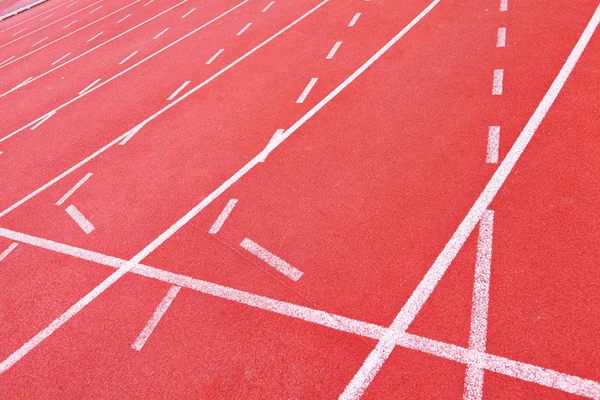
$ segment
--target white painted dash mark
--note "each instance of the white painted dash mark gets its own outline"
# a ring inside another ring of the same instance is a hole
[[[272,1],[260,12],[266,12],[275,2],[276,1]]]
[[[64,29],[68,28],[68,27],[77,22],[77,20],[75,20],[71,22],[62,28]]]
[[[239,200],[235,199],[230,199],[218,217],[209,230],[209,234],[214,234],[218,233],[221,228],[233,209]]]
[[[124,145],[146,124],[145,122],[142,122],[130,130],[124,137],[119,144],[120,145]]]
[[[193,12],[196,8],[195,7],[191,9],[180,18],[184,19],[185,18]]]
[[[191,81],[186,81],[174,92],[169,96],[167,100],[170,101],[174,99],[190,82]]]
[[[154,313],[146,325],[132,345],[132,348],[138,351],[140,351],[164,315],[181,288],[182,287],[176,286],[172,286],[167,293],[160,303],[157,307]]]
[[[342,43],[342,41],[337,41],[339,42],[336,42],[326,57],[326,59],[332,59]]]
[[[498,162],[499,145],[500,135],[500,126],[489,126],[488,137],[486,161],[488,163],[494,164]]]
[[[101,81],[101,78],[98,78],[77,94],[81,95],[86,92],[90,90],[94,85]]]
[[[119,65],[120,65],[126,62],[136,54],[137,54],[138,51],[137,50],[133,52],[119,63]]]
[[[31,80],[32,82],[33,77],[30,77],[28,78],[11,89],[9,92],[11,92],[20,88],[24,86],[30,82]]]
[[[500,11],[504,12],[507,11],[508,7],[508,0],[500,0]]]
[[[93,13],[103,7],[102,5],[90,11],[89,14]]]
[[[240,244],[241,247],[265,262],[272,267],[294,281],[298,281],[303,274],[304,273],[267,250],[246,237]]]
[[[501,47],[505,47],[506,43],[506,28],[504,27],[500,27],[502,28],[498,28],[497,39],[497,41],[496,46],[500,48]]]
[[[95,229],[91,222],[85,218],[85,217],[74,205],[70,205],[65,210],[83,231],[87,234],[89,234]]]
[[[120,23],[126,19],[131,16],[131,14],[127,14],[127,15],[123,17],[123,18],[116,22],[118,23],[116,24]]]
[[[14,58],[16,57],[14,55],[5,60],[1,63],[0,62],[0,66],[1,66],[7,63]]]
[[[30,130],[32,131],[34,130],[45,122],[54,115],[56,114],[56,110],[55,110],[48,113],[41,118],[40,118],[38,122],[31,127]]]
[[[67,5],[65,8],[67,8],[77,3],[79,1],[77,0]]]
[[[32,45],[32,47],[34,47],[38,44],[39,44],[48,39],[48,37],[46,37],[42,39]]]
[[[18,245],[18,243],[12,243],[11,245],[0,254],[0,261],[4,260]]]
[[[144,7],[152,3],[154,0],[151,0],[149,1],[142,6]]]
[[[503,84],[504,70],[502,69],[498,69],[494,70],[493,84],[492,93],[494,95],[501,95],[503,92]]]
[[[77,190],[92,176],[92,173],[88,173],[79,181],[62,197],[55,203],[56,207],[61,205]]]
[[[277,130],[272,137],[265,148],[261,153],[261,156],[259,160],[260,162],[264,162],[272,150],[276,147],[275,143],[277,143],[277,140],[282,136],[285,131],[284,129],[277,129]]]
[[[356,13],[349,23],[348,27],[353,27],[356,23],[361,15],[361,13]]]
[[[153,39],[154,40],[155,40],[165,33],[169,28],[165,28],[165,29],[156,35]]]
[[[25,28],[23,29],[18,31],[11,35],[13,37],[19,34],[20,33],[21,33],[28,29],[29,28]]]
[[[51,65],[54,65],[58,63],[70,55],[72,53],[68,53],[64,55],[52,63]]]
[[[312,78],[295,103],[299,104],[303,103],[310,92],[316,83],[318,79],[319,78]]]
[[[236,36],[239,36],[243,34],[252,24],[253,23],[249,23],[237,33]]]
[[[47,19],[54,15],[54,14],[55,13],[51,14],[42,18],[39,20],[40,22],[45,20],[46,19]]]
[[[87,43],[91,42],[91,41],[100,36],[104,33],[102,32],[99,33],[88,40],[87,39]]]
[[[212,63],[224,50],[225,49],[221,49],[205,63],[207,64],[207,65]]]

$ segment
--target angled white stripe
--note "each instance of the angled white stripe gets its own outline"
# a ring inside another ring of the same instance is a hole
[[[88,40],[87,39],[87,43],[91,42],[91,41],[100,36],[104,33],[102,32],[99,33]]]
[[[32,47],[34,47],[38,44],[39,44],[48,39],[48,37],[46,37],[42,39],[32,45]]]
[[[155,0],[151,0],[149,1],[142,6],[145,7],[153,2]]]
[[[77,20],[75,20],[71,22],[62,28],[64,29],[68,27],[77,22]]]
[[[224,50],[225,49],[221,49],[207,61],[206,64],[211,64]]]
[[[156,35],[153,39],[154,40],[155,40],[165,33],[169,28],[165,28],[165,29]]]
[[[122,19],[121,18],[118,22],[117,20],[117,24],[120,23],[132,15],[130,14],[125,15]]]
[[[251,240],[246,237],[240,244],[240,246],[266,263],[278,271],[294,281],[298,281],[304,273],[288,263]]]
[[[95,228],[94,227],[89,220],[86,219],[83,215],[74,205],[70,205],[65,210],[68,214],[86,234],[90,234]]]
[[[356,13],[350,22],[348,26],[348,27],[352,27],[354,26],[361,15],[361,13]]]
[[[137,50],[133,52],[119,63],[119,65],[120,65],[126,62],[132,57],[139,52]]]
[[[239,36],[243,34],[252,24],[253,23],[249,23],[237,33],[236,36]]]
[[[57,60],[52,63],[51,65],[54,65],[58,63],[64,59],[64,58],[68,57],[71,53],[70,52],[61,57]]]
[[[283,129],[277,129],[276,131],[271,138],[268,143],[264,150],[260,153],[261,156],[259,160],[260,162],[264,162],[270,153],[276,146],[274,146],[274,145],[278,139],[282,136],[285,130]]]
[[[239,200],[235,199],[230,199],[218,217],[209,230],[209,234],[214,234],[218,233],[221,228],[233,209]]]
[[[147,324],[136,339],[132,345],[132,348],[138,351],[140,351],[164,315],[181,288],[180,286],[172,286],[167,293],[160,303],[157,307],[154,313],[150,319]]]
[[[79,181],[66,193],[55,203],[56,207],[61,205],[78,189],[92,176],[92,173],[88,173]]]
[[[182,19],[185,18],[193,12],[196,8],[195,7],[191,9],[187,12],[181,17]]]
[[[33,125],[30,129],[32,131],[34,130],[45,122],[54,115],[56,114],[56,111],[52,111],[50,112],[41,118],[40,119],[37,123]]]
[[[319,78],[312,78],[307,85],[295,103],[299,104],[303,103],[310,92],[316,83],[318,79]]]
[[[260,12],[266,12],[275,2],[276,1],[272,1]]]
[[[188,85],[191,81],[185,81],[185,82],[168,97],[167,100],[171,101],[172,100]]]
[[[18,31],[11,35],[13,37],[19,34],[20,33],[21,33],[28,29],[29,28],[25,28],[23,29]]]
[[[46,19],[47,19],[54,15],[54,14],[55,13],[51,14],[47,16],[46,16],[43,18],[39,19],[40,22],[45,20]]]
[[[96,84],[101,81],[101,78],[99,78],[97,79],[86,87],[81,91],[80,90],[79,95],[83,94],[84,93],[90,89]]]
[[[18,243],[12,243],[11,245],[0,254],[0,261],[4,260],[18,245]]]
[[[339,42],[336,42],[326,57],[326,59],[332,59],[342,43],[342,41],[337,41]]]
[[[1,63],[0,62],[0,66],[1,66],[6,63],[13,59],[14,58],[16,57],[14,55],[10,57]]]
[[[89,14],[93,13],[103,7],[102,5],[90,11]]]

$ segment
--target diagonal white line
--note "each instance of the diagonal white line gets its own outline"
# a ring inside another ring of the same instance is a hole
[[[138,351],[140,351],[170,306],[176,295],[177,295],[181,288],[180,286],[172,286],[167,293],[160,303],[157,307],[154,313],[150,319],[147,324],[136,339],[132,345],[132,348]]]
[[[81,179],[62,197],[55,203],[56,207],[61,205],[77,190],[92,176],[92,172],[88,173]]]
[[[91,222],[85,218],[85,217],[74,205],[70,205],[65,210],[67,213],[77,224],[86,234],[89,234],[95,229]]]
[[[239,201],[236,199],[230,199],[218,217],[209,230],[209,234],[215,234],[219,232],[219,231],[237,203]]]
[[[294,281],[298,281],[304,273],[258,244],[247,238],[245,238],[240,244],[240,246],[266,263],[281,273]]]
[[[18,245],[18,243],[12,243],[10,246],[1,253],[0,254],[0,261],[4,260]]]

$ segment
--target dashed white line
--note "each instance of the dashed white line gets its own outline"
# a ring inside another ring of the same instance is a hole
[[[79,181],[55,203],[56,207],[61,205],[77,190],[92,176],[92,173],[88,173]]]
[[[236,36],[239,36],[243,34],[252,24],[253,23],[249,23],[237,33]]]
[[[120,65],[126,62],[132,57],[139,52],[137,50],[133,52],[119,63],[119,65]]]
[[[224,50],[225,49],[220,49],[217,53],[210,58],[206,63],[207,65],[212,63]]]
[[[155,40],[165,33],[169,28],[165,28],[165,29],[156,35],[153,39],[154,40]]]
[[[14,58],[16,57],[14,55],[10,57],[1,63],[0,62],[0,66],[1,66],[6,63],[13,59]]]
[[[196,8],[195,7],[191,9],[187,12],[180,18],[184,19],[185,18],[193,12]]]
[[[11,245],[0,254],[0,261],[4,260],[18,245],[18,243],[12,243]]]
[[[39,119],[40,120],[29,129],[32,131],[34,130],[41,125],[49,119],[54,115],[56,114],[56,111],[51,111]]]
[[[260,12],[266,12],[275,2],[276,1],[272,1]]]
[[[241,247],[265,262],[270,266],[294,281],[298,281],[304,273],[288,263],[248,238],[245,238],[240,244]]]
[[[39,44],[43,42],[49,38],[47,37],[46,37],[42,39],[32,45],[32,47],[34,47]]]
[[[319,78],[312,78],[307,85],[295,103],[299,104],[303,103],[310,92],[316,83],[318,79]]]
[[[133,128],[129,130],[126,134],[121,136],[122,137],[117,138],[117,140],[120,140],[119,145],[124,146],[141,128],[142,130],[143,126],[147,123],[143,122]]]
[[[500,48],[501,47],[505,47],[506,43],[506,28],[504,27],[500,27],[502,28],[498,28],[497,37],[497,41],[496,46]]]
[[[62,28],[63,29],[65,29],[78,21],[79,20],[75,20],[71,22]]]
[[[118,23],[116,24],[120,23],[126,19],[131,16],[131,14],[127,14],[127,15],[123,17],[123,18],[116,22]]]
[[[40,22],[45,20],[46,19],[47,19],[54,15],[54,14],[55,13],[51,14],[47,16],[46,16],[43,18],[39,19]]]
[[[80,90],[79,95],[83,94],[84,93],[90,89],[96,84],[101,81],[101,78],[99,78],[97,79],[86,87],[81,91]]]
[[[17,32],[15,32],[15,33],[11,35],[13,37],[19,34],[20,33],[21,33],[28,29],[29,28],[25,28]]]
[[[356,13],[349,23],[348,27],[353,27],[356,23],[361,15],[361,13]]]
[[[507,11],[508,7],[508,0],[500,0],[500,11],[505,12],[503,11]]]
[[[151,0],[149,1],[142,6],[144,7],[152,3],[154,0]]]
[[[54,65],[58,63],[64,59],[64,58],[68,57],[71,53],[70,52],[66,54],[61,57],[52,63],[51,65]]]
[[[90,14],[98,10],[103,7],[102,5],[90,11],[89,14]]]
[[[173,100],[191,81],[185,81],[182,85],[171,94],[167,99],[169,101]]]
[[[70,205],[65,210],[67,213],[77,224],[86,234],[89,234],[95,229],[91,222],[85,218],[85,217],[74,205]]]
[[[237,203],[239,201],[236,199],[230,199],[218,217],[209,230],[209,234],[215,234],[219,232],[219,231]]]
[[[77,0],[67,5],[65,8],[67,8],[77,3],[79,1]]]
[[[22,82],[17,85],[8,91],[11,92],[20,88],[24,86],[28,83],[33,79],[33,77],[29,77]]]
[[[157,307],[154,313],[146,325],[132,345],[132,348],[138,351],[140,351],[156,327],[178,293],[182,287],[178,286],[172,286],[167,293],[160,303]]]
[[[339,42],[336,42],[326,57],[326,59],[332,59],[342,43],[342,41],[337,41]]]
[[[261,151],[260,155],[259,162],[264,162],[270,153],[276,146],[277,140],[282,136],[285,131],[285,130],[280,128],[279,130],[278,128],[269,141],[267,145],[263,151]]]
[[[488,132],[487,152],[486,157],[486,162],[494,164],[498,162],[499,147],[500,135],[500,126],[490,126]]]
[[[91,41],[100,36],[104,33],[102,32],[99,33],[88,40],[87,39],[87,43],[91,42]]]
[[[492,94],[495,95],[501,95],[503,92],[503,84],[504,70],[502,69],[496,69],[494,70],[493,83]]]

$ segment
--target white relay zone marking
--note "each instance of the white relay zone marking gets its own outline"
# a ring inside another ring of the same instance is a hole
[[[493,83],[492,94],[495,95],[501,95],[503,92],[503,86],[504,70],[502,69],[496,69],[495,71],[494,69]]]
[[[303,103],[310,92],[315,85],[318,79],[319,78],[312,78],[309,82],[306,87],[303,91],[300,96],[295,103],[299,104]]]
[[[66,54],[61,57],[52,63],[51,65],[54,65],[58,63],[70,55],[71,54],[70,52]]]
[[[65,210],[67,213],[77,224],[86,234],[89,234],[95,229],[91,222],[85,218],[85,217],[74,205],[70,205]]]
[[[75,20],[71,22],[63,27],[63,29],[65,29],[72,25],[73,24],[77,22],[77,20]]]
[[[32,131],[39,127],[41,125],[49,119],[54,115],[56,114],[56,111],[52,111],[40,118],[38,122],[33,125],[30,129]]]
[[[46,37],[42,39],[32,45],[32,47],[34,47],[39,44],[43,42],[49,38],[47,37]]]
[[[154,40],[158,39],[161,36],[170,28],[165,28],[165,29],[156,35],[153,39]]]
[[[92,176],[92,173],[87,173],[84,177],[77,182],[66,194],[55,203],[56,206],[60,206],[77,190]]]
[[[249,23],[239,31],[236,35],[237,36],[239,36],[243,34],[252,24],[253,23]]]
[[[104,33],[102,32],[99,33],[92,37],[88,40],[87,39],[87,43],[91,42],[91,41],[100,36]]]
[[[137,50],[133,52],[119,63],[119,65],[121,65],[126,62],[136,54],[139,52]]]
[[[266,12],[275,2],[276,1],[272,1],[260,12]]]
[[[206,63],[207,65],[212,63],[224,50],[225,49],[220,49],[217,53],[210,58]]]
[[[167,99],[169,101],[173,100],[191,81],[185,81],[178,89],[174,90],[176,91],[170,95]]]
[[[486,162],[494,164],[498,162],[499,145],[500,137],[500,126],[490,126],[488,132],[487,153],[486,158]]]
[[[95,85],[102,80],[99,78],[97,79],[86,87],[81,91],[80,90],[79,95],[81,95],[88,91]]]
[[[508,10],[508,0],[500,0],[500,11],[504,12]]]
[[[214,234],[218,233],[221,228],[226,220],[229,216],[238,201],[237,199],[230,199],[220,214],[217,219],[211,227],[209,231],[210,234]]]
[[[18,243],[13,243],[1,253],[0,254],[0,261],[4,260],[18,245]]]
[[[117,20],[117,24],[120,23],[132,15],[130,14],[125,15],[122,19],[121,18],[118,22]]]
[[[140,351],[164,315],[181,288],[180,286],[172,286],[167,293],[160,303],[157,307],[154,313],[146,325],[132,345],[132,348],[138,351]]]
[[[342,43],[342,41],[337,41],[339,42],[336,42],[326,57],[326,59],[332,59]]]
[[[282,137],[285,131],[285,130],[280,128],[275,132],[265,148],[260,154],[259,162],[264,162],[272,150],[274,150],[276,146],[277,141]]]
[[[252,254],[264,261],[269,265],[288,277],[294,281],[298,281],[303,274],[303,272],[297,269],[288,263],[251,240],[246,237],[240,244],[240,246]]]
[[[356,13],[349,23],[348,27],[353,27],[356,23],[361,15],[361,13]]]

